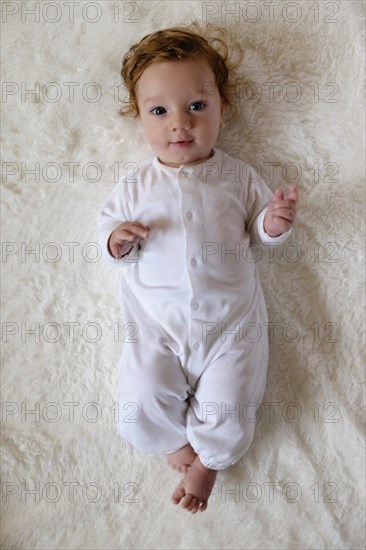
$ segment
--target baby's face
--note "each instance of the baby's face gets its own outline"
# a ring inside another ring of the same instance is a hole
[[[183,61],[166,61],[153,63],[143,73],[138,81],[136,93],[140,114],[140,118],[146,138],[161,162],[169,166],[178,167],[182,164],[202,162],[210,157],[211,150],[217,139],[219,131],[223,124],[223,118],[225,107],[215,83],[215,77],[207,62],[200,60],[185,60]]]

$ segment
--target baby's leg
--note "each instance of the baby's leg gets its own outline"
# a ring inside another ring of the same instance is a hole
[[[201,461],[206,467],[221,470],[233,465],[246,453],[252,442],[254,435],[256,420],[256,415],[264,395],[268,360],[268,348],[265,334],[264,340],[253,343],[246,343],[243,349],[219,356],[205,371],[200,378],[195,394],[190,400],[190,406],[187,412],[187,434],[192,446],[197,453]]]
[[[268,360],[268,347],[267,332],[263,331],[261,338],[252,342],[244,341],[236,346],[232,346],[228,353],[217,354],[217,358],[205,369],[199,381],[195,394],[190,399],[190,406],[187,412],[187,434],[191,444],[198,456],[184,479],[178,486],[173,494],[173,502],[194,513],[207,508],[207,500],[215,480],[217,470],[223,470],[236,463],[246,452],[250,446],[254,436],[256,412],[264,395]]]
[[[193,392],[181,367],[179,358],[166,348],[160,348],[156,340],[152,337],[152,345],[147,348],[139,342],[133,343],[125,343],[120,363],[120,394],[118,430],[121,436],[141,452],[164,454],[185,446],[188,442],[186,431],[186,414],[189,403],[188,399]]]

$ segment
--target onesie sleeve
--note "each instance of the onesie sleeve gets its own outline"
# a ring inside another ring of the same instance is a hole
[[[130,206],[130,199],[126,183],[126,178],[122,176],[105,201],[97,217],[97,224],[99,235],[99,244],[101,248],[103,260],[110,264],[121,267],[138,261],[138,251],[141,245],[137,242],[132,248],[130,252],[120,259],[113,258],[108,249],[108,241],[111,234],[123,221],[132,221]]]
[[[247,192],[246,201],[247,211],[246,228],[249,233],[251,238],[251,242],[258,244],[269,244],[278,245],[283,243],[292,232],[292,227],[286,232],[276,237],[272,237],[267,234],[264,228],[264,220],[268,207],[274,195],[261,176],[257,173],[253,167],[247,165]]]
[[[276,237],[272,237],[267,234],[264,228],[264,220],[268,207],[265,207],[259,214],[254,221],[252,229],[252,236],[253,242],[265,244],[269,245],[270,244],[277,245],[281,244],[288,238],[292,231],[292,227],[286,232]]]

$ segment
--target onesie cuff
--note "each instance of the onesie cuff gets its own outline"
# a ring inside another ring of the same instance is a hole
[[[264,219],[268,209],[266,206],[258,216],[256,220],[256,227],[257,231],[260,241],[264,244],[268,244],[279,245],[283,243],[290,235],[292,231],[292,227],[286,232],[276,237],[272,237],[267,234],[264,228]]]

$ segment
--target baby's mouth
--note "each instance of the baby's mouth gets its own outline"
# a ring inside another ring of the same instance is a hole
[[[193,142],[193,140],[183,140],[185,141],[181,141],[171,142],[171,143],[174,147],[183,148],[190,146]]]

